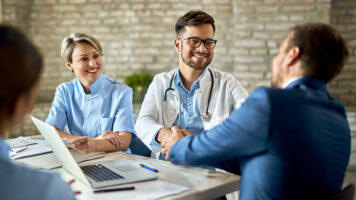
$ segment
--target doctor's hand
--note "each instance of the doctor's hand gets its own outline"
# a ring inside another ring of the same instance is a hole
[[[182,130],[181,130],[176,126],[174,126],[170,129],[172,130],[172,134],[168,137],[164,139],[161,143],[161,145],[163,149],[161,150],[161,154],[165,154],[165,160],[168,160],[170,151],[173,145],[179,140],[185,136]]]
[[[94,138],[83,137],[79,137],[79,138],[72,140],[69,144],[68,142],[68,146],[72,148],[81,153],[87,154],[88,153],[95,152],[96,150],[96,143]]]
[[[167,139],[172,133],[171,129],[169,128],[163,128],[159,130],[158,134],[157,134],[155,139],[156,139],[157,142],[161,143],[162,141]]]
[[[111,143],[117,148],[120,149],[123,145],[123,141],[119,134],[119,132],[114,132],[110,130],[108,130],[106,131],[100,135],[95,138],[101,139],[105,139],[107,140]]]
[[[192,135],[194,134],[187,129],[179,129],[181,130],[183,135],[185,136],[183,137],[187,136]]]

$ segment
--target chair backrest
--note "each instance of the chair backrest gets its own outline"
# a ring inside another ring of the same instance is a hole
[[[354,193],[355,187],[353,184],[350,184],[347,186],[338,194],[329,199],[330,200],[353,200]]]
[[[151,151],[137,136],[133,135],[129,148],[130,148],[132,154],[139,155],[147,157],[150,157],[151,155]]]

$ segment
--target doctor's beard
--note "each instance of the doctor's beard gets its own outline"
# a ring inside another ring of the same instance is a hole
[[[199,53],[201,52],[193,52],[192,50],[188,52],[188,55],[184,55],[183,50],[183,45],[181,42],[181,57],[183,62],[190,67],[196,70],[203,70],[211,63],[213,58],[213,54],[205,53],[201,53],[207,56],[207,60],[200,65],[197,65],[190,59],[192,57],[194,56],[194,53]],[[190,56],[191,57],[189,58],[188,56]],[[200,44],[203,45],[205,44]]]

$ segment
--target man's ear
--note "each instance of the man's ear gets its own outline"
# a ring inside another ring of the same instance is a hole
[[[290,49],[287,56],[287,65],[289,66],[294,64],[300,57],[300,48],[298,47],[294,47]]]
[[[180,39],[178,38],[177,37],[174,41],[174,45],[177,52],[179,53],[181,51],[180,46]]]
[[[68,62],[66,62],[66,66],[71,72],[75,72],[74,71],[72,67],[72,64]]]

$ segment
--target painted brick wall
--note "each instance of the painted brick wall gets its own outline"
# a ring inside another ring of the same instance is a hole
[[[332,82],[330,86],[331,92],[335,97],[342,101],[344,105],[348,107],[348,110],[356,111],[356,0],[337,0],[332,2],[331,17],[330,23],[340,31],[347,42],[351,54],[348,62],[345,66],[344,70],[340,76],[338,76],[336,80]]]
[[[6,23],[10,23],[15,25],[23,31],[28,33],[28,18],[30,10],[28,9],[29,7],[32,3],[32,1],[16,0],[0,0],[1,7],[0,5],[1,10],[0,12],[2,15],[1,20]]]
[[[39,96],[39,101],[32,114],[42,119],[46,117],[56,86],[62,82],[72,80],[75,75],[67,70],[60,56],[60,41],[71,32],[86,32],[95,36],[101,41],[104,51],[104,73],[120,81],[127,75],[142,69],[146,69],[156,73],[169,70],[177,66],[178,62],[176,53],[173,47],[173,42],[175,38],[174,25],[178,17],[190,10],[197,9],[206,11],[215,18],[217,28],[215,37],[218,41],[213,62],[214,67],[230,72],[250,91],[259,86],[269,84],[271,60],[277,52],[278,45],[284,38],[289,27],[295,24],[310,21],[318,21],[332,24],[340,30],[348,42],[352,55],[342,74],[334,81],[330,85],[331,94],[339,99],[347,106],[349,122],[352,130],[353,140],[352,156],[350,166],[356,168],[356,113],[356,101],[355,97],[356,91],[355,63],[356,47],[356,12],[355,8],[356,0],[206,0],[0,0],[2,17],[3,21],[18,26],[30,36],[41,50],[45,58],[46,69],[43,75],[42,86]],[[11,132],[11,138],[21,134],[31,135],[37,133],[30,120],[26,119],[25,124]]]
[[[181,1],[175,0],[39,0],[34,0],[29,3],[27,16],[28,32],[45,56],[46,69],[43,75],[43,82],[40,95],[46,99],[51,99],[56,86],[62,82],[72,80],[75,76],[66,69],[60,55],[60,44],[62,39],[71,32],[86,32],[95,36],[102,42],[104,50],[104,73],[119,80],[136,70],[147,69],[155,73],[165,71],[176,67],[178,63],[177,56],[172,43],[175,38],[174,25],[178,17],[192,9],[201,9],[209,13],[215,18],[217,27],[216,37],[218,41],[213,66],[220,69],[233,73],[250,92],[257,86],[269,84],[270,70],[270,63],[277,50],[277,46],[285,36],[287,28],[295,24],[307,21],[315,21],[328,22],[330,18],[330,0],[188,0]],[[16,24],[23,21],[21,17],[10,18],[13,12],[4,12],[4,20]],[[6,11],[14,5],[13,1],[5,0],[2,10]]]
[[[352,135],[352,152],[349,167],[356,170],[356,105],[355,101],[356,97],[356,0],[338,0],[332,1],[331,16],[330,23],[336,27],[340,31],[347,42],[350,51],[350,55],[349,62],[345,66],[344,70],[341,75],[334,80],[330,86],[331,93],[343,103],[347,108],[348,112],[348,118],[351,129]]]

